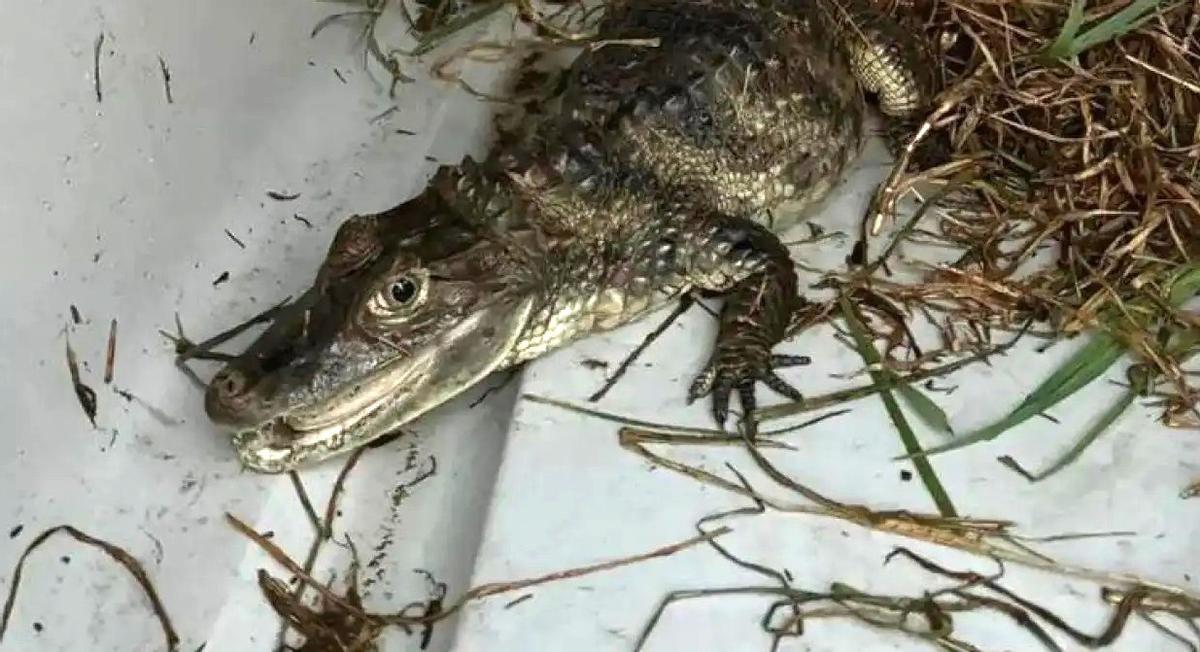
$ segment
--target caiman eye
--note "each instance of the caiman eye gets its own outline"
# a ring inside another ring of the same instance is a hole
[[[423,270],[415,270],[406,263],[403,271],[392,272],[378,285],[373,286],[370,295],[362,306],[367,318],[377,325],[390,326],[410,318],[423,302],[431,287],[428,282],[428,274]]]
[[[417,294],[418,287],[415,281],[406,277],[402,277],[391,283],[388,290],[391,300],[398,305],[407,305]]]

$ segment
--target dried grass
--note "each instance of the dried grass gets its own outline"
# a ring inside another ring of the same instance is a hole
[[[1200,287],[1200,200],[1200,44],[1196,36],[1200,5],[1182,2],[1135,3],[1115,1],[1082,12],[1083,35],[1072,11],[1083,3],[992,0],[887,0],[880,3],[889,10],[922,17],[926,36],[947,46],[938,64],[945,88],[923,126],[899,137],[921,141],[925,155],[902,156],[878,196],[871,230],[893,217],[898,198],[918,187],[950,188],[912,239],[953,248],[963,253],[953,264],[923,266],[920,282],[902,283],[878,274],[844,274],[843,281],[859,292],[871,291],[911,314],[926,314],[939,324],[947,351],[986,340],[991,327],[1011,328],[1031,318],[1048,324],[1058,337],[1101,331],[1132,353],[1146,392],[1159,396],[1163,422],[1176,428],[1197,426],[1197,388],[1183,365],[1197,352],[1197,315],[1179,307]],[[1126,33],[1106,41],[1096,40],[1115,24]],[[1053,56],[1089,47],[1068,59]],[[1135,9],[1145,14],[1128,23]]]

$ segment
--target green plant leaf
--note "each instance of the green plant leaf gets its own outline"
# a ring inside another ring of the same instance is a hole
[[[880,355],[871,342],[862,321],[861,316],[852,304],[843,296],[839,300],[846,321],[860,355],[868,366],[869,372],[876,384],[881,387],[879,394],[886,410],[898,432],[903,445],[910,456],[921,451],[921,446],[890,389],[897,384],[895,374],[877,367],[882,360]],[[942,516],[949,518],[958,516],[954,506],[928,460],[919,457],[913,460],[914,467]]]
[[[953,435],[954,431],[945,412],[934,402],[921,391],[910,384],[902,382],[895,382],[895,387],[908,405],[926,425],[938,431],[948,435]]]
[[[1082,24],[1084,15],[1084,0],[1072,0],[1067,19],[1064,23],[1057,38],[1046,51],[1045,56],[1052,59],[1058,59],[1067,58],[1071,43],[1075,39]]]
[[[1174,275],[1174,279],[1171,283],[1171,289],[1168,295],[1168,300],[1171,305],[1177,307],[1200,294],[1200,264],[1186,266]]]
[[[1073,356],[1032,392],[1008,415],[995,423],[956,439],[952,442],[915,454],[919,456],[932,456],[998,437],[1002,433],[1044,412],[1092,382],[1114,364],[1126,352],[1122,343],[1106,333],[1100,332],[1093,336],[1092,340]],[[1200,263],[1180,267],[1172,276],[1169,282],[1168,301],[1174,308],[1200,294]],[[1183,349],[1193,342],[1185,333],[1181,343],[1173,346]],[[1092,440],[1103,431],[1103,427],[1093,435]],[[911,454],[897,459],[905,459],[916,456]]]
[[[1110,41],[1132,32],[1139,28],[1154,17],[1163,0],[1136,0],[1120,11],[1080,34],[1084,18],[1084,0],[1072,0],[1067,17],[1057,38],[1043,53],[1043,57],[1050,60],[1070,59],[1093,47]]]
[[[1080,53],[1090,48],[1120,37],[1137,29],[1154,17],[1155,11],[1163,0],[1138,0],[1075,39],[1071,46],[1070,56],[1076,56]]]
[[[1130,391],[1126,392],[1102,414],[1100,418],[1095,422],[1073,446],[1048,467],[1041,471],[1030,474],[1023,473],[1031,483],[1039,482],[1053,475],[1073,462],[1132,405],[1137,395],[1136,391]]]
[[[1013,411],[999,421],[940,446],[929,449],[917,455],[929,456],[944,453],[998,437],[1002,433],[1044,412],[1089,384],[1111,367],[1124,353],[1124,347],[1112,337],[1105,333],[1097,333],[1093,339],[1031,392]],[[914,455],[909,455],[899,459],[905,459]]]

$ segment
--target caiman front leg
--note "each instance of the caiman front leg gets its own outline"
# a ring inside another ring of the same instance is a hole
[[[726,301],[721,314],[718,334],[713,353],[705,368],[692,383],[688,396],[688,403],[711,393],[713,415],[722,429],[727,418],[731,394],[737,390],[744,415],[749,415],[756,407],[755,383],[760,381],[779,394],[794,400],[802,400],[801,393],[776,374],[774,369],[808,363],[805,357],[772,354],[774,347],[785,338],[794,314],[806,303],[797,292],[797,277],[789,253],[780,240],[763,226],[745,218],[725,218],[711,230],[710,246],[725,264],[725,269],[717,272],[707,271],[692,280],[702,289],[725,292]],[[729,286],[730,271],[742,277]]]

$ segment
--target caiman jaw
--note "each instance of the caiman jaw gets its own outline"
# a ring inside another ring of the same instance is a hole
[[[383,372],[367,391],[375,396],[356,410],[346,411],[338,396],[321,403],[284,413],[257,427],[236,432],[233,437],[233,444],[242,462],[253,470],[269,473],[285,472],[305,463],[321,460],[360,444],[364,444],[403,424],[394,414],[400,412],[405,399],[412,394],[406,388],[421,385],[421,371],[427,371],[432,356],[425,356],[421,363],[407,360],[398,374]],[[307,416],[338,413],[337,418],[313,419]]]
[[[251,469],[266,473],[280,473],[320,461],[365,445],[412,421],[456,396],[505,364],[529,320],[534,301],[531,296],[514,302],[500,301],[480,308],[433,342],[376,370],[324,400],[294,407],[273,416],[256,427],[238,430],[233,437],[233,444],[242,462]]]

